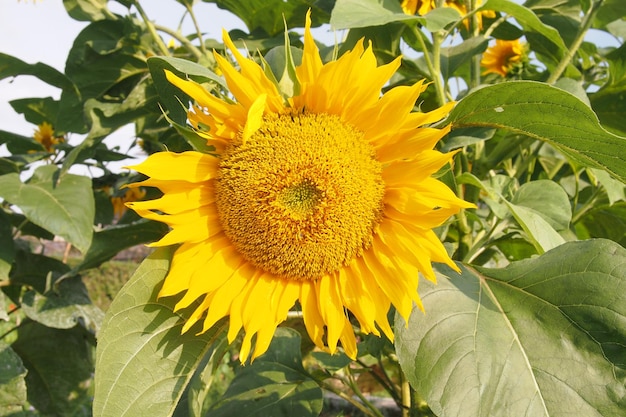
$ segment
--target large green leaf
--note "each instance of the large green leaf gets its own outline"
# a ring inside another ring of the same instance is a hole
[[[66,66],[66,73],[72,80],[80,91],[82,100],[99,97],[115,86],[134,76],[146,73],[145,52],[141,46],[142,29],[130,19],[120,19],[116,20],[101,20],[93,22],[79,33],[68,55]]]
[[[82,262],[74,268],[74,272],[77,272],[98,266],[102,263],[110,259],[122,250],[140,244],[159,240],[168,231],[168,227],[163,223],[145,220],[143,219],[130,224],[115,225],[94,233],[92,244],[86,254]]]
[[[493,85],[476,90],[460,101],[450,114],[449,120],[456,128],[473,126],[503,128],[551,143],[569,156],[586,165],[604,169],[623,182],[626,182],[626,164],[623,158],[626,153],[626,139],[608,132],[601,127],[596,116],[591,109],[574,96],[562,90],[542,83],[529,81],[517,81]]]
[[[542,253],[561,244],[566,241],[556,232],[568,229],[572,213],[567,193],[557,183],[547,180],[539,180],[527,183],[521,186],[514,196],[511,202],[505,203],[515,218],[525,231],[538,252]]]
[[[7,279],[10,270],[15,257],[15,248],[12,235],[13,231],[9,216],[2,210],[0,210],[0,281]]]
[[[437,286],[427,283],[419,288],[426,314],[414,310],[406,327],[400,316],[396,320],[396,346],[400,364],[413,386],[439,417],[466,416],[620,416],[626,406],[626,358],[623,353],[626,342],[626,249],[606,239],[567,243],[536,258],[517,262],[503,269],[472,269],[463,265],[460,275],[445,267],[437,267],[439,278]]]
[[[69,15],[76,20],[83,21],[93,21],[116,17],[108,10],[107,6],[108,0],[63,0],[63,3]]]
[[[439,8],[432,11],[424,16],[408,15],[403,12],[400,6],[400,2],[392,0],[337,0],[331,16],[330,23],[333,29],[348,29],[384,25],[394,22],[418,22],[423,25],[429,30],[433,32],[440,30],[449,24],[460,19],[459,13],[454,8]]]
[[[228,10],[240,18],[246,25],[250,32],[257,32],[261,30],[270,36],[281,34],[284,30],[286,24],[288,28],[299,27],[304,27],[304,20],[307,10],[311,10],[312,27],[315,27],[328,22],[329,15],[333,5],[333,1],[303,0],[293,0],[289,1],[279,0],[248,0],[244,2],[239,0],[203,0],[206,2],[215,3],[219,8]]]
[[[103,313],[99,308],[91,303],[86,287],[78,275],[70,278],[62,280],[54,289],[42,294],[32,289],[25,292],[22,298],[22,309],[27,317],[48,327],[62,329],[69,329],[79,324],[95,334],[101,325]]]
[[[626,247],[626,202],[619,202],[611,206],[603,205],[599,205],[587,212],[579,220],[576,225],[576,228],[580,237],[606,238],[614,241]]]
[[[88,177],[70,174],[58,175],[58,169],[53,165],[46,165],[38,168],[27,183],[23,183],[18,174],[13,173],[0,176],[0,197],[20,208],[29,221],[65,239],[83,252],[87,250],[91,243],[93,232],[92,226],[95,210],[91,181]]]
[[[13,413],[22,410],[22,405],[26,403],[26,386],[24,378],[27,372],[19,356],[14,352],[10,346],[0,342],[0,369],[3,369],[0,373],[0,415],[5,416],[9,416]]]
[[[267,416],[280,417],[317,417],[322,409],[322,391],[318,385],[305,371],[302,365],[302,358],[300,352],[300,335],[294,330],[286,328],[278,328],[267,352],[250,365],[245,366],[236,376],[221,400],[210,409],[207,415],[214,417],[229,417],[237,415],[252,417],[263,417]]]
[[[53,329],[31,321],[23,323],[18,330],[18,338],[12,345],[13,350],[19,355],[28,372],[26,379],[28,395],[28,400],[42,415],[53,416],[69,416],[84,415],[85,410],[89,407],[90,397],[87,387],[93,373],[93,338],[79,326],[69,329]]]
[[[75,87],[71,80],[64,74],[49,65],[41,63],[29,64],[15,57],[0,52],[0,80],[9,77],[15,77],[21,75],[32,75],[53,86],[63,89],[68,89],[73,90]]]
[[[96,354],[95,392],[93,408],[95,417],[150,417],[171,416],[179,399],[203,356],[207,352],[220,330],[219,326],[202,335],[196,336],[200,329],[197,325],[181,335],[183,322],[180,315],[173,312],[175,301],[171,298],[157,299],[158,292],[169,267],[171,249],[165,248],[155,252],[143,262],[131,279],[120,291],[107,311],[98,339]]]

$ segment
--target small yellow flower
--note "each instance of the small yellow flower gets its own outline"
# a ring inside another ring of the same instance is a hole
[[[111,203],[113,207],[114,213],[114,220],[117,221],[124,215],[127,210],[127,203],[139,201],[143,199],[146,195],[146,191],[142,188],[128,188],[121,197],[119,196],[115,196],[111,197]]]
[[[401,6],[405,14],[412,15],[416,14],[421,16],[424,15],[436,7],[435,0],[402,0]]]
[[[525,45],[518,39],[511,41],[497,39],[495,44],[490,47],[485,51],[481,60],[481,66],[485,68],[483,75],[491,73],[495,73],[505,77],[510,74],[512,69],[517,65],[522,63],[525,58]]]
[[[141,216],[168,224],[172,230],[153,246],[179,244],[160,292],[160,297],[182,294],[174,309],[195,308],[187,316],[183,332],[201,321],[203,333],[224,317],[230,316],[228,338],[231,343],[243,328],[240,361],[265,353],[278,325],[285,320],[290,309],[297,305],[311,340],[319,347],[334,353],[340,343],[349,358],[357,356],[356,339],[348,311],[360,324],[360,331],[394,338],[387,316],[391,304],[406,320],[414,307],[423,308],[417,290],[419,273],[435,282],[431,261],[442,262],[458,270],[433,230],[461,209],[472,207],[431,175],[450,162],[453,156],[432,149],[449,130],[429,127],[449,114],[453,102],[428,113],[412,111],[425,84],[393,88],[381,96],[380,91],[400,65],[400,58],[380,67],[371,46],[365,48],[363,40],[340,58],[324,64],[310,31],[311,19],[307,13],[302,62],[295,70],[297,94],[283,94],[258,63],[242,55],[224,30],[224,41],[241,69],[237,70],[223,55],[214,55],[235,100],[222,100],[194,82],[166,72],[167,79],[197,102],[187,116],[197,133],[213,145],[218,156],[197,152],[158,152],[133,168],[150,178],[133,186],[157,186],[164,194],[158,199],[128,204]]]
[[[47,152],[52,152],[53,146],[65,141],[64,136],[54,136],[54,130],[52,125],[46,122],[42,122],[34,132],[33,138],[44,147]]]

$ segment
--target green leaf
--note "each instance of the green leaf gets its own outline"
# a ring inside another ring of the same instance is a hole
[[[481,36],[476,36],[464,41],[456,46],[441,48],[441,66],[442,76],[446,79],[450,78],[460,66],[471,61],[472,56],[480,54],[486,50],[488,44],[488,40]],[[439,11],[444,9],[435,9]]]
[[[58,170],[54,165],[46,165],[38,168],[27,183],[22,183],[18,174],[7,174],[0,176],[0,197],[19,207],[27,218],[34,223],[65,239],[84,253],[90,246],[93,232],[92,226],[95,210],[91,181],[88,177],[69,174],[62,175],[57,178]]]
[[[29,98],[13,100],[10,103],[12,107],[17,113],[22,114],[27,121],[35,125],[38,125],[44,122],[52,123],[54,127],[59,109],[59,102],[50,97],[44,98]]]
[[[611,205],[618,201],[622,201],[626,200],[626,185],[623,183],[614,179],[605,171],[591,168],[590,170],[592,175],[595,176],[600,183],[606,191],[609,201]]]
[[[156,251],[143,262],[130,280],[118,294],[107,311],[98,339],[93,410],[95,417],[150,417],[171,416],[179,399],[200,361],[215,340],[221,329],[217,326],[207,332],[196,336],[200,326],[195,326],[182,335],[183,318],[173,311],[176,300],[171,298],[157,299],[157,294],[170,265],[171,249],[165,248]]]
[[[513,198],[511,202],[517,205],[531,209],[540,214],[549,225],[557,231],[568,229],[572,217],[572,213],[568,195],[562,187],[553,181],[547,180],[537,180],[522,185]]]
[[[13,239],[13,230],[10,217],[2,210],[0,210],[0,281],[8,279],[9,271],[11,270],[12,264],[15,258],[15,249]]]
[[[42,415],[75,416],[79,409],[83,414],[85,409],[89,407],[90,397],[86,387],[91,379],[93,371],[93,365],[92,360],[94,339],[80,327],[75,327],[71,329],[55,329],[47,327],[35,322],[24,322],[18,329],[18,339],[13,343],[12,348],[19,355],[28,371],[26,382],[28,389],[28,400]]]
[[[116,18],[108,9],[107,6],[108,0],[63,0],[63,3],[68,14],[74,19],[80,21],[95,21],[109,18]]]
[[[78,324],[95,334],[100,327],[104,313],[91,302],[86,288],[79,275],[63,280],[52,290],[42,294],[34,290],[29,290],[24,293],[22,300],[22,308],[27,317],[48,327],[62,329],[70,329]]]
[[[603,125],[615,133],[623,135],[626,134],[626,119],[622,116],[626,110],[626,101],[625,97],[626,87],[626,44],[622,44],[620,47],[613,50],[605,56],[609,66],[608,77],[608,82],[604,84],[600,90],[594,93],[590,94],[591,105]]]
[[[50,290],[55,281],[61,276],[70,270],[69,266],[57,259],[38,254],[34,254],[29,251],[18,249],[16,252],[15,262],[10,274],[11,284],[20,284],[32,287],[40,293],[44,293]]]
[[[601,28],[605,26],[610,23],[620,19],[626,15],[626,3],[621,0],[603,0],[603,1],[594,18],[593,26],[597,28]]]
[[[83,260],[79,265],[74,268],[74,272],[77,272],[96,267],[113,257],[122,250],[140,244],[159,240],[168,231],[168,227],[163,223],[145,220],[143,219],[131,224],[118,225],[109,227],[103,230],[94,233],[92,243]]]
[[[186,404],[180,401],[177,411],[186,405],[189,411],[183,415],[186,417],[205,417],[211,404],[215,402],[223,393],[226,389],[225,382],[232,378],[232,371],[228,364],[223,361],[224,357],[228,352],[230,348],[226,335],[222,334],[219,338],[213,345],[211,350],[205,357],[200,367],[201,371],[196,373],[191,380],[188,387]]]
[[[540,213],[530,208],[510,203],[504,199],[504,201],[513,216],[525,232],[527,237],[539,254],[541,254],[564,243],[565,241],[544,218]]]
[[[418,22],[426,27],[430,31],[435,32],[460,19],[459,13],[453,8],[443,8],[435,9],[424,16],[408,15],[403,12],[400,6],[400,2],[389,0],[337,0],[331,16],[330,23],[331,27],[336,30],[385,25],[394,22]]]
[[[243,21],[250,32],[258,32],[259,29],[271,37],[283,33],[285,22],[288,28],[303,27],[306,13],[310,8],[311,12],[312,27],[316,27],[328,21],[333,2],[329,1],[309,0],[294,0],[290,1],[276,0],[248,0],[244,2],[237,0],[204,0],[205,2],[214,3],[221,9],[229,10]]]
[[[521,416],[617,416],[622,414],[626,403],[626,359],[623,354],[626,343],[626,250],[613,242],[601,240],[567,243],[537,258],[516,262],[503,269],[480,268],[476,271],[463,265],[461,276],[446,267],[437,267],[439,274],[438,284],[425,283],[420,290],[426,313],[414,309],[406,328],[402,318],[396,317],[396,348],[400,364],[412,385],[438,416],[474,416],[478,417]]]
[[[577,221],[576,228],[579,232],[581,227],[585,230],[585,234],[580,237],[587,238],[605,238],[617,242],[626,248],[626,203],[620,202],[610,206],[596,206]]]
[[[56,69],[46,64],[41,63],[29,64],[15,57],[0,52],[0,80],[9,77],[14,77],[22,75],[31,75],[36,77],[46,83],[59,88],[72,90],[75,88],[73,83],[67,76]]]
[[[251,364],[246,366],[237,374],[221,400],[210,409],[207,415],[214,417],[230,417],[236,415],[251,417],[289,417],[293,416],[306,417],[317,417],[321,411],[323,401],[321,389],[314,380],[309,377],[304,370],[300,351],[300,335],[294,330],[287,328],[278,328],[267,352],[258,358]]]
[[[131,18],[114,20],[102,20],[93,22],[83,29],[76,38],[67,58],[66,71],[67,76],[71,78],[79,90],[83,102],[90,98],[99,98],[117,85],[121,86],[124,81],[147,73],[145,58],[146,51],[142,49],[141,41],[142,31],[141,27],[135,24]],[[113,97],[119,94],[108,94]]]
[[[5,416],[9,416],[22,410],[22,406],[26,404],[27,393],[26,392],[26,386],[24,378],[27,372],[19,356],[13,350],[10,346],[0,342],[0,369],[3,369],[0,373],[0,415]]]
[[[609,133],[601,127],[593,111],[574,96],[562,90],[542,83],[529,81],[515,81],[488,86],[475,91],[464,98],[452,111],[448,120],[456,127],[468,127],[473,126],[503,128],[538,139],[549,142],[567,155],[588,166],[605,169],[617,179],[626,182],[626,164],[622,156],[626,154],[626,138]]]
[[[207,68],[203,66],[187,60],[173,57],[152,57],[148,59],[148,66],[156,89],[158,93],[161,105],[167,110],[168,117],[181,126],[186,126],[188,102],[192,99],[168,81],[165,77],[164,69],[166,69],[172,72],[179,77],[185,79],[188,77],[199,83],[205,83],[222,86],[227,89],[224,79],[218,76]]]

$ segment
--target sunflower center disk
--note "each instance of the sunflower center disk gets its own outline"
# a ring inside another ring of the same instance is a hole
[[[376,160],[374,149],[365,141],[362,133],[345,124],[336,115],[295,113],[265,116],[262,127],[245,142],[232,145],[222,154],[216,190],[218,212],[223,229],[241,255],[257,267],[278,276],[293,279],[315,279],[338,270],[371,246],[375,229],[382,217],[384,187],[381,164]]]

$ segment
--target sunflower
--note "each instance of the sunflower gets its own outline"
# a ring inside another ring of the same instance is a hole
[[[283,94],[258,63],[241,55],[225,31],[223,40],[241,68],[237,71],[224,56],[214,55],[235,100],[218,99],[198,84],[166,72],[167,80],[196,100],[187,118],[198,134],[214,147],[216,155],[191,151],[181,153],[159,152],[133,168],[150,178],[133,186],[156,186],[164,193],[160,199],[128,203],[139,215],[168,224],[172,230],[152,246],[179,244],[159,295],[163,297],[184,293],[175,306],[176,311],[190,307],[183,332],[201,320],[203,333],[221,319],[229,315],[228,339],[232,342],[243,327],[240,361],[265,353],[277,327],[297,305],[308,333],[316,345],[334,354],[340,342],[347,356],[356,358],[356,336],[349,317],[357,319],[361,332],[394,337],[387,315],[392,304],[406,320],[414,306],[422,307],[417,291],[418,272],[435,282],[431,261],[442,262],[457,270],[433,230],[462,208],[472,207],[431,175],[450,162],[453,155],[433,151],[433,147],[450,129],[426,127],[443,119],[454,105],[450,103],[429,113],[411,112],[425,84],[396,87],[381,96],[380,91],[400,65],[400,58],[379,67],[371,46],[365,48],[362,40],[342,57],[324,64],[310,32],[310,18],[307,13],[302,62],[295,69],[295,94]]]
[[[523,43],[518,39],[511,41],[497,39],[495,45],[490,47],[485,51],[481,60],[481,66],[485,68],[483,75],[491,73],[495,73],[505,77],[511,73],[516,66],[522,65],[526,57],[525,47]]]
[[[50,123],[44,122],[37,126],[34,132],[33,137],[38,143],[42,145],[47,152],[52,152],[54,146],[65,141],[63,136],[55,136],[53,127]]]

